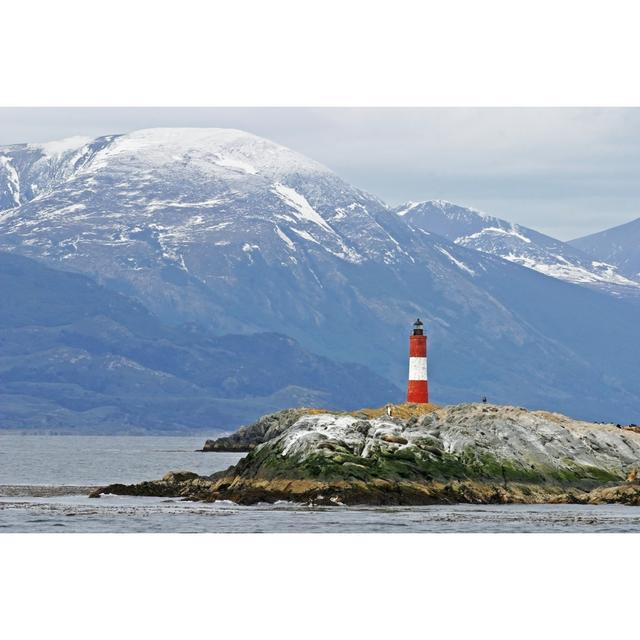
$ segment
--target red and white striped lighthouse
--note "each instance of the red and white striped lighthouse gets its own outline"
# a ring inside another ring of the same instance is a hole
[[[413,326],[413,332],[409,339],[409,375],[407,391],[407,403],[428,403],[427,353],[427,339],[423,329],[423,324],[418,317]]]

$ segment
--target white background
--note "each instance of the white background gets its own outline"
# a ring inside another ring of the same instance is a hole
[[[7,106],[307,105],[312,106],[419,105],[638,105],[638,19],[632,2],[489,1],[393,2],[190,1],[30,2],[3,4],[0,20],[0,104]],[[265,638],[612,638],[637,636],[638,537],[623,535],[373,535],[317,536],[5,535],[0,537],[0,637],[5,638]]]
[[[488,105],[492,106],[637,105],[638,22],[633,1],[547,0],[350,1],[238,0],[227,2],[112,0],[108,2],[23,0],[3,3],[0,32],[2,59],[2,103],[6,106],[42,105],[55,106],[116,105],[137,106],[223,106],[256,105],[357,106]]]

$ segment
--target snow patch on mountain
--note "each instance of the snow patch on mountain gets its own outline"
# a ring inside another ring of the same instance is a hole
[[[475,275],[475,272],[464,263],[454,257],[445,249],[441,247],[438,247],[438,250],[450,260],[454,264],[460,269],[468,273],[473,276]]]
[[[620,285],[626,287],[639,287],[638,283],[627,278],[618,273],[612,265],[592,263],[594,269],[592,270],[573,264],[561,256],[556,256],[557,263],[539,263],[525,255],[511,254],[501,256],[505,259],[525,267],[535,270],[548,276],[580,284],[596,284],[604,282]],[[613,292],[614,294],[618,294],[617,290]]]
[[[165,201],[159,200],[152,200],[146,204],[146,210],[151,211],[168,208],[169,207],[174,208],[181,208],[194,209],[214,207],[224,201],[222,198],[214,198],[212,199],[193,202],[186,202],[166,200]]]
[[[20,182],[18,173],[8,157],[0,155],[0,167],[4,168],[7,174],[7,190],[13,201],[16,206],[20,206]]]
[[[292,251],[296,251],[295,243],[281,230],[279,226],[276,225],[276,232],[281,239]]]
[[[475,241],[481,240],[486,236],[499,235],[508,236],[520,240],[528,245],[533,241],[518,231],[519,227],[512,224],[510,229],[506,229],[497,227],[487,227],[476,233],[471,234],[467,236],[462,236],[454,240],[455,243],[467,246],[472,246]]]
[[[217,165],[234,169],[236,169],[248,174],[257,174],[258,170],[250,164],[241,160],[227,156],[217,154],[217,159],[214,161]]]
[[[82,203],[77,203],[75,204],[71,204],[67,206],[55,210],[55,214],[58,216],[63,216],[67,214],[78,212],[86,209],[86,205]]]
[[[296,212],[296,217],[300,220],[307,220],[321,227],[330,233],[335,234],[335,232],[315,210],[309,204],[305,197],[292,188],[280,183],[275,183],[273,191],[292,209]]]
[[[322,165],[275,143],[243,131],[231,129],[201,128],[155,128],[139,130],[115,138],[92,158],[90,170],[108,166],[114,159],[137,161],[150,169],[184,163],[204,173],[213,173],[217,170],[242,175],[262,175],[271,180],[279,180],[282,176],[292,174],[331,174],[329,170]]]
[[[400,209],[396,211],[397,215],[402,216],[404,216],[412,210],[421,204],[420,202],[415,202],[409,201]]]
[[[500,220],[477,209],[469,207],[463,207],[442,199],[423,201],[416,202],[409,201],[395,209],[395,213],[400,216],[404,216],[417,209],[421,210],[427,205],[446,213],[448,217],[456,219],[463,219],[470,216],[478,217],[484,220]]]
[[[291,227],[291,231],[292,231],[302,238],[306,240],[314,243],[320,245],[320,243],[317,239],[307,232],[303,230],[298,229],[294,227]]]
[[[84,136],[74,136],[59,140],[42,143],[34,143],[27,145],[29,148],[39,150],[47,156],[59,156],[68,152],[77,151],[91,142],[91,138]]]

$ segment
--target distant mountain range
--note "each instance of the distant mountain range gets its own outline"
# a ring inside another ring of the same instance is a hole
[[[531,229],[484,213],[476,210],[440,200],[420,202],[410,202],[396,208],[396,213],[404,218],[414,228],[434,233],[445,237],[456,244],[494,255],[555,278],[621,296],[640,298],[640,274],[629,274],[624,270],[619,270],[617,261],[593,258],[596,253],[580,246],[580,241],[565,243]]]
[[[632,221],[595,234],[572,240],[570,244],[580,250],[615,265],[620,272],[633,279],[640,280],[640,217]]]
[[[290,404],[381,404],[402,391],[407,373],[407,333],[417,314],[426,321],[430,342],[430,379],[434,401],[444,403],[488,397],[497,402],[559,410],[578,417],[636,422],[639,403],[640,345],[634,280],[574,248],[526,229],[461,208],[457,219],[455,205],[409,206],[396,210],[347,183],[321,165],[279,145],[244,132],[218,129],[153,129],[89,140],[77,139],[43,145],[17,145],[0,149],[0,251],[26,256],[53,268],[41,275],[44,283],[62,270],[81,274],[95,285],[140,308],[172,337],[158,346],[157,357],[190,326],[196,340],[223,340],[229,334],[275,333],[288,337],[309,362],[320,355],[334,373],[304,377],[301,368],[289,368],[280,353],[260,351],[261,374],[279,381],[261,400],[222,396],[215,357],[204,354],[184,381],[204,389],[201,408],[223,397],[226,410],[194,409],[188,425],[234,423],[228,408],[236,399],[243,415]],[[128,429],[169,425],[186,405],[178,388],[164,392],[166,402],[174,401],[175,412],[152,422],[143,409],[131,414]],[[268,402],[264,399],[304,379],[304,401],[287,392]],[[51,415],[49,407],[30,407],[21,425]],[[106,364],[87,372],[87,380],[103,375]],[[513,256],[502,236],[513,236]],[[130,398],[144,394],[147,381]],[[115,339],[103,353],[114,353]],[[212,376],[209,387],[201,377]]]

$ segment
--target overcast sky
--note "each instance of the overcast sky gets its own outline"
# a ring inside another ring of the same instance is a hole
[[[640,109],[406,108],[39,108],[1,108],[0,113],[0,144],[48,141],[79,134],[93,136],[125,132],[140,128],[165,126],[232,127],[249,131],[290,147],[325,164],[349,182],[376,195],[393,205],[409,200],[442,199],[473,207],[566,240],[620,224],[640,216]]]

